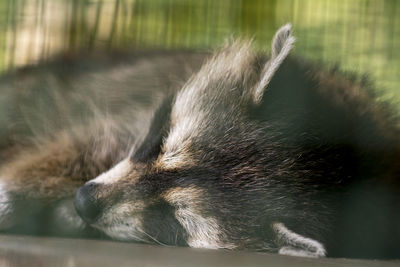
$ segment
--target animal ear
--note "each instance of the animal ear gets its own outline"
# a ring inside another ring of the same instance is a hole
[[[295,38],[291,34],[291,24],[286,24],[279,29],[276,33],[272,41],[272,46],[271,57],[266,63],[263,69],[260,77],[260,81],[255,85],[253,92],[253,100],[255,104],[259,104],[261,102],[264,92],[273,76],[289,53],[292,48]]]

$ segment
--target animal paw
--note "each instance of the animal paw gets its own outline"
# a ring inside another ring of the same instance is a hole
[[[273,223],[272,228],[276,235],[276,239],[279,246],[279,254],[285,255],[305,257],[310,257],[314,258],[323,257],[327,254],[323,244],[313,239],[305,237],[290,230],[282,223]]]

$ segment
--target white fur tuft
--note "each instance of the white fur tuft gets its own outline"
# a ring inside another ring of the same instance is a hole
[[[120,162],[111,169],[106,172],[103,173],[94,179],[89,182],[100,184],[110,184],[114,183],[123,178],[126,178],[133,169],[132,163],[131,163],[129,159],[126,159]]]
[[[200,215],[195,213],[192,209],[188,208],[179,208],[175,214],[177,219],[185,229],[189,236],[187,242],[190,247],[198,248],[217,249],[222,248],[226,248],[233,249],[235,246],[231,244],[227,244],[220,241],[220,236],[222,233],[216,219],[210,217],[206,218]]]
[[[290,230],[282,223],[275,223],[271,226],[277,235],[278,240],[280,244],[283,244],[279,251],[279,254],[286,255],[308,257],[323,257],[326,255],[326,251],[323,245],[317,241],[300,235]]]
[[[5,182],[0,181],[0,229],[8,228],[11,222],[11,217],[10,215],[13,213],[13,207],[7,190],[7,186]]]

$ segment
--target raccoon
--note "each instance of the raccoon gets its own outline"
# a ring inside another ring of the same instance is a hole
[[[2,157],[4,161],[0,173],[0,226],[3,232],[14,233],[90,236],[105,234],[112,239],[196,248],[245,250],[271,252],[294,256],[317,257],[399,258],[400,226],[399,163],[400,149],[398,120],[388,105],[377,102],[375,91],[367,80],[332,69],[326,69],[289,54],[295,41],[288,23],[279,29],[273,38],[270,56],[252,50],[251,42],[233,40],[212,54],[163,52],[111,58],[112,64],[91,59],[75,62],[58,69],[50,63],[32,68],[20,76],[4,76],[2,83],[13,97],[3,96],[1,108],[17,102],[19,108],[3,112],[7,128],[3,128]]]

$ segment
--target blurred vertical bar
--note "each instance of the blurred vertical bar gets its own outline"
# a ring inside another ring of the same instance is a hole
[[[233,36],[255,37],[255,46],[265,49],[275,31],[283,23],[292,22],[297,40],[295,47],[296,52],[308,58],[323,60],[329,64],[340,63],[343,69],[369,73],[376,79],[379,86],[388,88],[385,92],[387,98],[395,96],[400,100],[400,16],[400,1],[392,0],[331,0],[327,1],[311,0],[130,0],[0,0],[0,72],[22,65],[34,63],[60,52],[79,49],[87,49],[91,51],[101,49],[118,49],[153,48],[176,49],[184,48],[195,49],[206,49],[218,46],[226,39]]]

